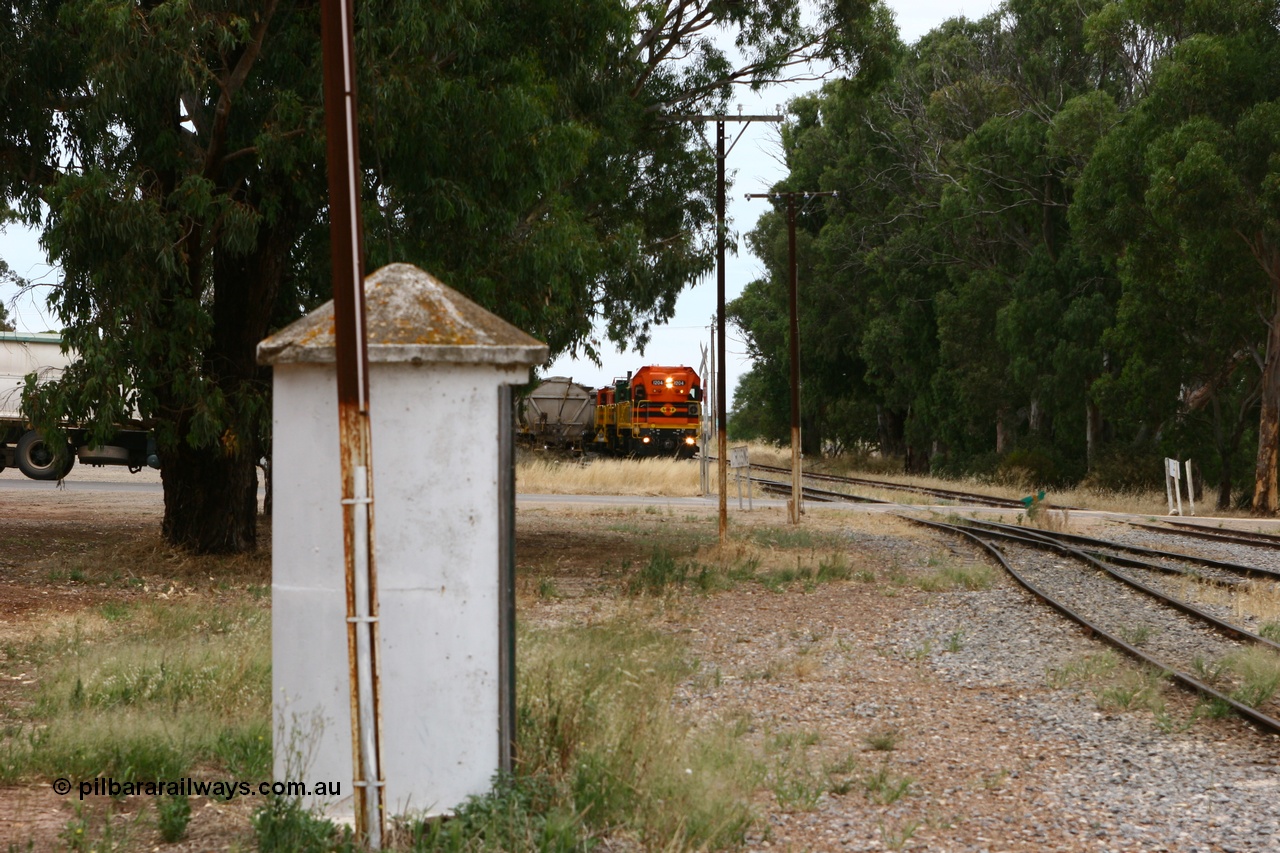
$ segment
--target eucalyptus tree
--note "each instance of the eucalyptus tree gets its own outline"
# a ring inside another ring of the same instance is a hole
[[[20,289],[27,284],[24,280],[13,271],[4,259],[0,257],[0,284],[7,284]],[[4,303],[0,301],[0,331],[13,331],[14,328],[10,321],[8,309]]]
[[[1104,365],[1100,341],[1114,302],[1114,276],[1075,249],[1066,215],[1082,162],[1113,116],[1095,96],[1112,75],[1085,51],[1087,14],[1103,4],[1055,0],[1011,0],[985,19],[948,21],[908,48],[900,48],[892,72],[875,79],[830,82],[817,99],[795,103],[788,133],[788,189],[838,189],[842,197],[814,224],[819,267],[806,295],[813,307],[804,356],[831,382],[822,390],[832,399],[855,394],[877,406],[878,439],[887,452],[938,446],[960,457],[1003,451],[1039,433],[1082,457],[1097,445],[1102,420],[1088,390]],[[776,222],[763,221],[761,231],[776,229]]]
[[[1140,359],[1128,367],[1131,386],[1163,372],[1178,377],[1178,388],[1165,384],[1166,411],[1172,404],[1191,411],[1208,401],[1218,414],[1216,448],[1229,485],[1229,461],[1243,432],[1240,423],[1254,398],[1259,404],[1253,492],[1254,511],[1272,515],[1280,506],[1276,469],[1280,445],[1280,180],[1280,36],[1276,4],[1243,1],[1212,4],[1130,4],[1135,27],[1166,35],[1174,44],[1155,63],[1144,95],[1105,139],[1085,171],[1073,216],[1098,251],[1117,256],[1126,307],[1114,336]],[[1162,348],[1141,337],[1149,332],[1148,313],[1168,318]]]
[[[26,401],[30,417],[54,434],[62,417],[85,421],[102,437],[127,413],[138,413],[157,436],[165,495],[164,534],[173,543],[204,552],[239,551],[255,545],[256,464],[270,441],[266,377],[254,362],[255,342],[329,294],[318,9],[315,0],[192,2],[105,0],[15,0],[0,11],[0,194],[43,230],[43,244],[64,275],[49,301],[79,359],[59,382],[31,389]],[[857,22],[871,4],[856,0],[824,3],[817,24],[802,23],[797,0],[624,2],[620,0],[448,0],[427,5],[372,0],[358,5],[357,31],[366,237],[370,266],[393,260],[415,262],[562,351],[596,351],[590,329],[602,318],[612,339],[642,345],[651,324],[670,317],[678,293],[712,265],[712,160],[689,125],[669,120],[670,113],[723,110],[734,84],[762,85],[785,75],[800,55],[836,59],[860,49]],[[735,65],[712,37],[728,33],[746,59]]]

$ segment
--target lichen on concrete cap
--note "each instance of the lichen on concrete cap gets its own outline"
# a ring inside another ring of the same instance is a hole
[[[423,270],[408,264],[391,264],[365,277],[365,308],[369,363],[431,363],[486,364],[530,367],[544,362],[548,355],[548,346],[483,308]],[[335,363],[334,302],[329,302],[258,344],[257,359],[260,364],[313,363]]]

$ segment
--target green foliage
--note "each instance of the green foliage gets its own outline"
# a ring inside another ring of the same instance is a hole
[[[171,542],[204,552],[248,550],[255,545],[254,463],[270,451],[268,376],[255,362],[256,342],[326,299],[331,290],[318,6],[293,0],[267,6],[243,0],[131,6],[97,0],[21,0],[0,10],[0,115],[0,203],[43,231],[42,243],[64,274],[49,303],[77,359],[59,381],[26,388],[25,411],[56,439],[64,418],[85,423],[99,442],[133,414],[154,431],[165,475],[165,533]],[[815,24],[802,20],[799,2],[626,4],[611,0],[581,2],[452,0],[429,6],[378,0],[360,5],[354,35],[358,60],[364,244],[369,270],[391,261],[413,262],[549,344],[553,354],[599,350],[598,326],[611,341],[642,347],[652,324],[670,319],[678,294],[712,268],[714,160],[700,140],[701,124],[668,120],[669,115],[724,111],[733,85],[774,81],[800,56],[836,62],[865,54],[868,70],[881,61],[883,17],[858,4],[823,3]],[[726,34],[746,59],[736,67],[721,48]]]
[[[1035,488],[1058,485],[1062,482],[1057,463],[1048,452],[1033,448],[1016,448],[1005,456],[1000,462],[997,475],[1004,481],[1028,488]]]
[[[108,623],[104,633],[87,633],[79,622],[20,649],[23,657],[39,668],[41,676],[30,714],[32,724],[0,733],[0,780],[15,781],[35,776],[85,778],[110,775],[119,782],[177,779],[210,762],[244,779],[269,777],[273,742],[268,724],[270,705],[270,651],[268,615],[261,607],[225,601],[215,606],[192,599],[187,603],[138,605],[130,619]]]
[[[444,853],[478,853],[482,851],[538,850],[548,853],[569,853],[591,849],[590,838],[581,834],[582,827],[576,816],[557,803],[554,788],[545,778],[499,776],[489,794],[469,798],[450,818],[429,820],[411,828],[411,851],[440,851]]]
[[[720,849],[739,845],[752,819],[748,801],[759,773],[733,734],[711,725],[693,738],[689,724],[674,713],[670,701],[676,686],[694,674],[693,664],[684,659],[670,637],[631,623],[603,622],[580,628],[535,632],[520,638],[518,763],[520,780],[532,779],[529,795],[548,796],[555,809],[578,820],[580,834],[608,828],[633,834],[644,849]],[[571,839],[554,826],[556,838]]]
[[[350,827],[340,830],[331,823],[304,810],[298,800],[273,796],[252,815],[251,822],[255,832],[258,850],[264,853],[344,853],[357,850]]]
[[[902,52],[873,79],[831,80],[820,93],[793,101],[783,136],[790,173],[777,190],[840,190],[839,199],[810,204],[798,221],[805,426],[832,447],[870,446],[916,470],[1000,478],[1031,486],[1080,482],[1119,491],[1158,481],[1160,457],[1195,458],[1225,508],[1242,489],[1272,468],[1280,433],[1262,377],[1280,366],[1266,338],[1280,281],[1271,262],[1280,233],[1275,153],[1280,142],[1280,39],[1266,3],[1168,4],[1008,0],[985,19],[948,21]],[[780,212],[769,212],[747,239],[768,270],[728,308],[746,338],[755,368],[737,389],[735,437],[786,438],[786,223]]]
[[[645,594],[660,595],[668,591],[670,587],[681,586],[691,581],[705,590],[710,581],[709,568],[691,563],[678,563],[670,552],[662,549],[655,549],[650,559],[628,582],[628,591],[633,595]]]
[[[156,804],[158,829],[162,840],[168,844],[176,843],[184,838],[191,815],[191,809],[189,799],[184,795],[159,797]]]
[[[1145,491],[1162,488],[1162,458],[1158,453],[1112,450],[1096,459],[1083,484],[1098,491],[1125,493]]]

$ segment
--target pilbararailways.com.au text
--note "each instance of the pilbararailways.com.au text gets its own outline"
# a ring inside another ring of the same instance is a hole
[[[77,788],[80,800],[93,796],[203,796],[228,802],[239,796],[328,797],[341,798],[343,784],[337,781],[308,783],[298,781],[253,783],[228,780],[199,780],[188,777],[173,781],[134,781],[118,782],[110,777],[99,777],[94,779],[79,781]],[[70,793],[71,785],[66,778],[56,780],[53,784],[54,791],[63,795]]]

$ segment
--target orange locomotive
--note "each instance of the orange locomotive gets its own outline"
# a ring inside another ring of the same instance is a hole
[[[688,367],[646,366],[596,392],[594,448],[598,451],[616,455],[692,457],[699,446],[702,388],[697,372]]]

